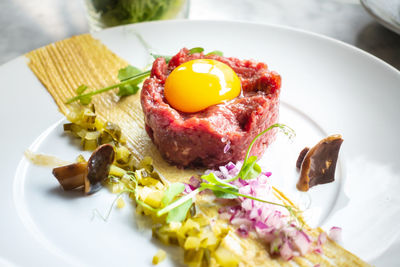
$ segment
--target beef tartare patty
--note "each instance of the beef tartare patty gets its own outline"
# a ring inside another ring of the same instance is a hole
[[[165,159],[169,162],[181,167],[204,167],[211,168],[244,159],[247,148],[256,135],[278,121],[280,88],[281,84],[281,76],[275,72],[269,71],[266,64],[253,61],[215,55],[205,55],[201,53],[190,54],[189,50],[184,48],[167,63],[164,58],[158,58],[154,61],[150,76],[144,83],[141,93],[141,104],[145,117],[146,131]],[[185,113],[176,110],[169,105],[164,95],[164,84],[171,71],[183,63],[191,60],[204,58],[217,60],[230,66],[236,73],[240,79],[242,87],[242,95],[228,102],[211,106],[201,111],[194,113]],[[270,131],[258,139],[252,149],[251,154],[260,157],[268,146],[274,139],[275,131]]]

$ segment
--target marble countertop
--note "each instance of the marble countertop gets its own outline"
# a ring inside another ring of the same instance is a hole
[[[318,33],[340,40],[364,50],[382,59],[396,68],[400,70],[400,36],[377,23],[363,8],[357,0],[242,0],[191,0],[189,15],[189,19],[239,20],[288,26]],[[84,5],[84,0],[32,0],[28,1],[22,0],[1,0],[0,5],[0,35],[3,40],[0,44],[0,65],[20,55],[49,43],[75,35],[89,32]]]

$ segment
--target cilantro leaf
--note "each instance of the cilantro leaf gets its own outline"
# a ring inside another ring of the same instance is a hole
[[[180,183],[173,183],[169,185],[166,191],[165,191],[162,199],[161,202],[164,207],[168,205],[177,195],[183,192],[185,188],[184,184]]]
[[[169,211],[166,220],[167,223],[174,222],[179,222],[183,221],[186,217],[189,210],[193,202],[193,201],[191,198],[186,201],[173,209]]]

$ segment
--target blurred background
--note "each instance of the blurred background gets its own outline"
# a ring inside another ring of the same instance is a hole
[[[380,58],[400,70],[400,35],[382,26],[365,10],[358,0],[191,0],[188,9],[188,19],[238,20],[283,25],[297,28],[322,34],[342,41],[362,49]],[[0,34],[2,38],[0,45],[0,65],[24,53],[52,42],[75,35],[89,32],[89,27],[85,5],[85,0],[0,0]],[[364,0],[386,3],[394,0]]]

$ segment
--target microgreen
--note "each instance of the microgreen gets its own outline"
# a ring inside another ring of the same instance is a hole
[[[246,154],[243,164],[237,176],[229,179],[225,180],[225,182],[231,182],[239,178],[244,179],[242,180],[252,179],[258,176],[261,172],[261,167],[256,163],[257,157],[255,156],[250,156],[251,151],[253,146],[258,139],[266,133],[272,129],[276,128],[282,132],[291,139],[294,138],[295,134],[294,130],[287,126],[283,124],[276,123],[272,125],[260,133],[253,139],[248,148]]]
[[[204,50],[204,48],[200,47],[193,47],[195,48],[191,48],[189,51],[190,54],[199,53],[203,52]]]
[[[240,177],[245,180],[257,178],[261,173],[261,168],[257,163],[257,158],[256,156],[252,156],[248,158],[243,166],[240,171],[238,175]]]
[[[191,54],[204,52],[204,48],[200,47],[195,47],[189,50],[190,55]],[[212,51],[204,55],[207,56],[214,55],[223,56],[223,52],[218,50],[213,50],[215,51]]]
[[[164,58],[167,64],[168,64],[172,57],[173,56],[163,55],[151,53],[151,56],[155,59],[160,58]]]
[[[161,201],[163,207],[167,206],[176,196],[183,192],[185,188],[184,184],[180,183],[173,183],[169,185],[167,189],[164,193],[163,197]]]
[[[239,191],[237,187],[232,185],[229,187],[223,187],[216,185],[212,183],[201,183],[201,184],[200,188],[205,189],[210,189],[217,198],[230,199],[235,199],[239,196],[236,194]]]
[[[192,205],[193,201],[192,199],[189,199],[187,200],[178,206],[168,212],[168,214],[166,220],[167,223],[174,222],[178,222],[183,221],[186,217],[189,210]]]
[[[76,89],[76,93],[79,95],[83,94],[86,90],[88,87],[86,85],[82,85],[80,86]]]
[[[120,192],[113,201],[106,214],[107,215],[102,215],[98,209],[94,209],[93,211],[91,220],[93,220],[96,216],[96,215],[100,218],[105,222],[107,222],[111,214],[112,210],[115,205],[117,201],[125,191],[121,192]]]
[[[85,94],[84,93],[89,86],[83,85],[79,86],[77,90],[77,96],[71,98],[66,101],[66,104],[69,104],[79,100],[82,105],[90,104],[92,96],[106,92],[116,88],[120,88],[116,95],[125,96],[135,94],[139,89],[138,85],[143,81],[143,79],[150,75],[150,71],[151,70],[137,73],[136,70],[138,69],[132,66],[127,66],[127,67],[119,70],[118,76],[120,80],[120,83],[115,84],[110,86],[95,90]],[[129,76],[126,74],[136,72],[136,74]],[[122,79],[119,77],[124,77]]]
[[[155,59],[160,58],[160,57],[165,59],[166,63],[168,64],[172,57],[173,56],[163,55],[159,54],[151,53],[151,56]],[[204,52],[204,48],[200,47],[196,47],[189,49],[189,53],[191,56],[191,54]],[[206,56],[213,55],[223,56],[223,52],[219,51],[220,50],[217,50],[210,52],[204,55]]]
[[[118,96],[126,96],[134,94],[136,94],[139,89],[139,88],[138,84],[144,79],[137,79],[135,81],[125,85],[123,85],[119,87],[119,91],[117,93]],[[133,66],[130,65],[125,68],[119,70],[118,75],[118,79],[122,82],[128,80],[132,77],[141,73],[143,72],[139,69]]]
[[[254,200],[265,203],[280,206],[289,209],[293,208],[290,206],[278,203],[265,200],[249,195],[242,194],[238,192],[238,189],[226,188],[206,183],[202,183],[200,188],[203,190],[206,189],[211,189],[214,193],[216,192],[225,193],[223,194],[219,194],[223,199],[224,194],[227,194],[227,198],[229,199],[233,198],[230,196],[235,196],[235,198],[240,197],[248,198]]]
[[[157,211],[157,216],[161,216],[180,206],[189,200],[190,200],[201,191],[199,188],[193,191],[188,194],[184,195],[175,201],[171,203],[167,206],[158,210]]]
[[[219,190],[215,190],[213,191],[212,191],[215,196],[215,197],[223,199],[236,199],[238,196],[233,193],[229,192],[228,194],[228,192],[224,192]]]
[[[223,56],[223,52],[216,50],[211,52],[210,52],[205,55],[205,56],[214,55]]]
[[[156,209],[144,202],[139,199],[139,195],[137,191],[138,182],[137,181],[136,175],[140,175],[140,172],[137,173],[133,172],[127,172],[125,175],[126,177],[130,179],[130,180],[133,184],[133,186],[129,186],[131,185],[120,182],[123,185],[124,189],[123,191],[131,193],[134,195],[136,203],[149,210],[155,213]]]
[[[118,74],[118,78],[121,82],[127,80],[136,75],[141,73],[142,71],[138,68],[131,65],[128,65],[128,66],[119,70]]]

